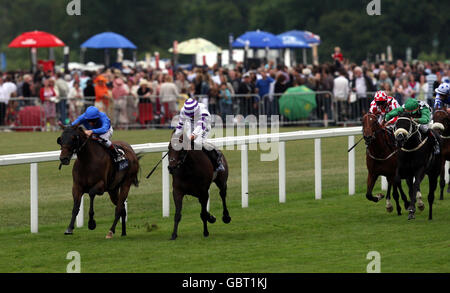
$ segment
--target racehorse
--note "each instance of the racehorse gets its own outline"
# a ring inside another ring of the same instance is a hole
[[[394,135],[400,148],[398,158],[398,165],[396,177],[396,181],[400,183],[401,179],[405,179],[408,185],[409,191],[410,202],[408,219],[414,219],[416,210],[415,205],[417,199],[417,205],[420,210],[424,210],[424,204],[422,200],[422,196],[420,190],[420,185],[425,175],[428,175],[429,181],[429,192],[428,196],[429,210],[429,215],[428,219],[432,220],[432,207],[434,200],[434,193],[437,186],[437,179],[440,174],[441,166],[441,154],[434,154],[433,143],[428,136],[422,137],[419,124],[406,114],[402,114],[396,122]]]
[[[181,219],[182,202],[185,195],[191,195],[198,198],[201,205],[201,212],[200,216],[203,223],[203,236],[208,238],[209,234],[206,222],[215,223],[216,218],[207,211],[207,205],[209,197],[209,187],[213,181],[219,189],[223,207],[223,215],[222,219],[224,223],[228,224],[231,220],[226,204],[227,185],[228,173],[228,163],[222,154],[222,162],[225,170],[220,172],[215,172],[212,162],[205,153],[201,150],[182,148],[183,140],[183,136],[181,136],[178,142],[175,148],[170,141],[168,154],[169,158],[169,164],[168,168],[173,180],[173,196],[175,207],[174,226],[171,240],[175,240],[177,236],[178,225]]]
[[[436,110],[433,115],[434,124],[433,122],[432,129],[436,130],[440,135],[442,143],[441,145],[442,163],[442,167],[440,177],[440,200],[443,200],[443,196],[445,185],[445,165],[446,161],[450,161],[450,117],[446,109],[441,110]],[[448,187],[447,192],[450,192],[450,182]]]
[[[124,151],[125,156],[129,163],[129,167],[121,171],[117,170],[107,149],[99,143],[95,141],[95,137],[87,137],[82,128],[77,125],[73,126],[65,127],[62,134],[56,141],[61,147],[60,160],[62,165],[69,165],[71,157],[76,153],[77,159],[74,164],[72,171],[73,182],[72,193],[74,202],[72,212],[72,217],[69,225],[65,233],[67,236],[73,234],[74,226],[74,222],[79,211],[81,200],[84,193],[90,194],[90,203],[88,229],[93,230],[97,227],[94,218],[94,199],[96,195],[102,195],[105,191],[109,193],[112,203],[116,206],[115,211],[115,219],[106,237],[108,239],[112,238],[118,221],[122,217],[122,236],[126,236],[126,215],[125,204],[130,188],[131,184],[138,186],[139,159],[129,144],[119,141],[112,142]]]
[[[395,144],[395,139],[392,132],[381,126],[377,119],[377,115],[370,113],[364,115],[362,119],[363,129],[363,135],[366,145],[366,164],[368,171],[367,187],[366,198],[371,201],[378,202],[383,198],[383,194],[378,194],[375,198],[372,194],[372,191],[378,176],[385,176],[388,182],[388,186],[386,198],[386,209],[389,213],[393,211],[393,207],[390,201],[390,195],[391,189],[393,186],[393,196],[396,203],[397,214],[401,216],[401,207],[399,203],[399,197],[398,190],[399,188],[406,210],[409,205],[406,195],[403,191],[401,185],[396,186],[395,179],[397,164],[398,150]]]

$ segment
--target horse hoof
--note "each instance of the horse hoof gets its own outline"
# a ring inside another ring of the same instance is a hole
[[[425,206],[423,202],[418,202],[418,204],[417,205],[419,210],[422,211],[425,209]]]
[[[213,216],[211,214],[208,220],[209,224],[210,222],[211,224],[216,222],[216,218]]]
[[[386,209],[388,213],[391,213],[393,210],[393,206],[387,206]]]
[[[415,218],[415,214],[412,214],[412,213],[408,215],[408,220],[416,219]]]
[[[205,232],[203,233],[204,237],[208,237],[209,236],[209,232]]]
[[[67,229],[64,233],[66,235],[73,235],[73,230],[71,230]]]
[[[377,201],[379,201],[384,198],[384,194],[379,193],[379,194],[376,195]]]
[[[96,227],[96,221],[95,220],[93,221],[91,222],[90,220],[88,224],[88,229],[90,230],[94,230]]]
[[[227,224],[231,222],[231,217],[229,216],[223,216],[222,219],[225,224]]]
[[[113,234],[115,234],[111,231],[109,231],[106,236],[105,238],[108,239],[112,239],[113,238]]]
[[[173,233],[170,239],[170,240],[174,240],[177,239],[177,234]]]
[[[122,237],[127,236],[126,232],[125,234],[121,234]]]

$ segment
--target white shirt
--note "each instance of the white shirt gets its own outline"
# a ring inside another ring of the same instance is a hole
[[[10,98],[11,98],[11,95],[17,91],[17,87],[14,83],[10,82],[4,82],[2,86],[2,92],[0,95],[0,101],[1,101],[7,104],[8,103]]]
[[[341,101],[347,101],[347,100],[349,93],[349,83],[348,79],[341,75],[341,76],[338,77],[334,79],[333,93],[336,99],[336,100]]]
[[[367,89],[365,81],[365,78],[362,76],[358,78],[356,78],[355,83],[356,92],[359,98],[360,97],[366,97],[367,95]]]

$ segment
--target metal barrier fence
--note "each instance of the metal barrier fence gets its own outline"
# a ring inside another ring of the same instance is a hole
[[[43,102],[38,97],[26,98],[11,98],[4,113],[0,113],[0,130],[21,131],[55,131],[58,120],[66,124],[76,119],[89,105],[96,105],[110,117],[114,128],[125,129],[157,128],[170,127],[172,118],[177,115],[188,96],[184,95],[176,96],[151,96],[125,96],[116,100],[110,99],[108,105],[95,102],[95,97],[86,97],[79,99],[58,98]],[[367,92],[366,98],[358,98],[353,102],[336,100],[331,91],[317,91],[312,93],[315,97],[316,105],[305,118],[288,119],[280,110],[278,101],[282,95],[292,95],[299,96],[312,94],[308,93],[267,94],[261,98],[258,94],[238,94],[226,96],[219,94],[215,96],[201,95],[194,96],[198,101],[207,105],[211,114],[221,116],[224,122],[227,115],[241,115],[245,118],[249,115],[268,115],[280,115],[280,125],[298,125],[321,126],[336,125],[353,126],[360,125],[360,120],[367,111],[375,93]]]

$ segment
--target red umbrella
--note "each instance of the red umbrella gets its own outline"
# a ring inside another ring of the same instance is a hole
[[[17,37],[10,43],[8,47],[13,48],[26,48],[55,47],[60,47],[65,45],[60,39],[53,35],[49,33],[41,31],[33,31],[31,32],[26,32],[22,34]]]

